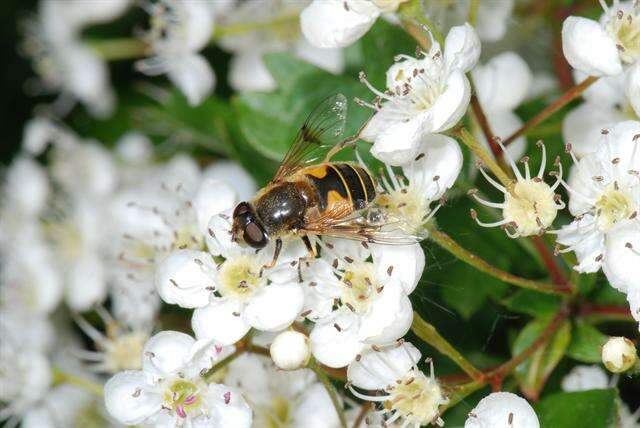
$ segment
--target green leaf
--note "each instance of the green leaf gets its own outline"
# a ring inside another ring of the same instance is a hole
[[[560,300],[558,296],[540,293],[530,290],[519,290],[501,302],[511,311],[527,314],[536,317],[543,317],[550,316],[557,312],[560,305]]]
[[[541,428],[572,428],[588,426],[590,428],[612,428],[617,426],[618,414],[618,396],[617,389],[608,389],[563,393],[556,394],[546,397],[534,406],[540,421]]]
[[[576,322],[570,345],[567,350],[567,355],[572,358],[585,363],[597,363],[601,361],[601,348],[607,340],[608,337],[589,324],[580,321]]]
[[[557,365],[565,354],[571,338],[571,326],[569,322],[564,322],[552,336],[547,343],[539,348],[526,360],[515,369],[515,376],[524,394],[530,398],[537,398],[547,379]],[[518,335],[513,345],[512,354],[515,355],[519,354],[532,345],[548,326],[551,321],[549,318],[532,320]]]
[[[294,83],[303,76],[314,73],[318,73],[320,69],[309,63],[299,59],[288,53],[269,53],[264,56],[264,61],[266,66],[278,85],[278,89],[284,91],[289,91]]]
[[[429,277],[429,281],[441,282],[445,285],[442,288],[442,298],[447,305],[455,310],[465,319],[469,319],[473,314],[484,306],[486,299],[490,297],[497,299],[501,297],[508,290],[509,286],[501,281],[477,270],[461,261],[456,259],[455,265],[448,267],[446,271],[435,271]]]

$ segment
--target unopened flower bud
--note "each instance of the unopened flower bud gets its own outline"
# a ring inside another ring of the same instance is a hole
[[[602,359],[603,363],[608,370],[614,373],[620,373],[629,370],[635,363],[637,359],[637,353],[634,344],[628,339],[624,337],[612,337],[604,344],[602,351]]]
[[[307,336],[301,333],[294,331],[284,331],[276,337],[270,347],[270,355],[276,366],[283,370],[296,370],[306,366],[309,361],[311,353],[309,344],[309,340]]]

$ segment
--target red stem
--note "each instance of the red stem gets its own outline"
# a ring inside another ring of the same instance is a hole
[[[553,255],[549,250],[543,240],[538,236],[531,236],[531,240],[542,259],[549,272],[551,278],[554,283],[560,286],[561,289],[571,290],[568,279],[564,275],[564,274],[556,262]]]

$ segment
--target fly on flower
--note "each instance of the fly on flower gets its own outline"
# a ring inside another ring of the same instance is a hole
[[[271,265],[275,265],[281,249],[284,238],[299,237],[303,240],[309,252],[315,256],[315,249],[309,237],[322,235],[350,239],[366,243],[409,244],[416,242],[412,237],[396,234],[386,226],[392,223],[388,216],[373,209],[372,205],[377,195],[377,183],[363,164],[359,165],[348,162],[332,162],[331,158],[342,149],[355,143],[359,136],[339,139],[345,128],[347,100],[341,93],[327,98],[318,105],[303,124],[275,176],[267,186],[261,189],[251,201],[239,202],[233,213],[232,239],[257,249],[264,248],[271,239],[275,239],[275,250]]]

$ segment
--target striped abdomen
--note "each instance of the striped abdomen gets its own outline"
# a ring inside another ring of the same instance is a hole
[[[348,203],[352,211],[361,210],[374,200],[376,196],[375,184],[373,179],[366,169],[350,163],[333,163],[326,163],[303,169],[299,173],[305,176],[316,192],[318,207],[321,212],[335,210],[339,204],[345,207]]]

